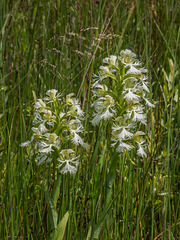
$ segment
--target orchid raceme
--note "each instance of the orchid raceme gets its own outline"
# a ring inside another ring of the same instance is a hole
[[[35,151],[36,158],[34,159],[37,161],[38,165],[44,162],[48,163],[56,159],[61,163],[57,166],[59,167],[61,173],[66,173],[68,172],[73,174],[76,172],[78,164],[77,146],[81,145],[82,147],[87,148],[88,144],[84,142],[84,141],[80,135],[84,133],[84,128],[82,124],[83,116],[83,112],[81,109],[79,101],[75,98],[73,93],[68,95],[64,98],[57,90],[53,89],[52,90],[48,90],[44,99],[38,99],[34,106],[34,115],[31,140],[29,140],[21,144],[21,147],[26,147],[33,144]]]
[[[93,98],[94,100],[91,106],[95,110],[93,114],[92,125],[98,125],[103,120],[107,121],[109,120],[111,124],[111,139],[112,143],[111,146],[115,148],[117,152],[121,152],[128,151],[134,148],[137,148],[137,154],[142,157],[146,157],[145,148],[145,142],[142,136],[146,134],[142,131],[143,125],[147,125],[147,108],[155,106],[149,101],[147,95],[149,92],[147,70],[143,67],[141,62],[137,59],[136,54],[131,51],[126,49],[127,50],[122,50],[118,56],[111,55],[110,57],[106,57],[103,62],[106,66],[101,66],[98,74],[94,76],[92,87]]]

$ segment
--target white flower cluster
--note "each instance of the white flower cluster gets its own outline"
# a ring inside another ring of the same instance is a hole
[[[69,147],[71,144],[73,149],[75,145],[80,145],[85,148],[89,145],[83,141],[79,134],[85,131],[82,124],[83,116],[83,111],[82,111],[78,100],[75,98],[73,93],[67,95],[65,99],[59,94],[57,90],[53,89],[47,91],[45,99],[38,99],[35,105],[33,125],[32,130],[33,134],[31,139],[21,144],[21,147],[25,147],[34,142],[34,147],[36,156],[36,160],[39,164],[51,162],[53,159],[57,159],[61,173],[75,173],[77,169],[78,162],[78,158],[75,151],[70,148],[66,149],[67,143]]]
[[[111,119],[112,125],[111,129],[112,147],[115,147],[117,152],[122,152],[130,150],[134,147],[134,143],[136,143],[137,149],[137,154],[142,157],[146,157],[145,148],[145,141],[142,136],[146,134],[142,130],[138,131],[142,125],[147,125],[147,115],[145,112],[145,107],[154,107],[154,105],[148,100],[146,96],[149,91],[148,84],[147,69],[143,68],[141,62],[136,59],[136,55],[130,50],[125,49],[121,51],[119,56],[111,56],[104,59],[105,66],[101,66],[98,75],[94,75],[92,90],[95,100],[91,106],[95,109],[92,122],[93,125],[97,125],[102,120]]]

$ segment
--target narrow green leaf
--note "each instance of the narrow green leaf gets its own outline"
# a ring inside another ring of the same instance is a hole
[[[86,240],[90,240],[92,229],[92,227],[90,226]]]
[[[109,172],[107,176],[107,180],[106,193],[106,200],[105,209],[107,209],[107,207],[108,207],[111,200],[112,194],[112,189],[116,174],[116,169],[117,163],[119,159],[119,157],[117,153],[115,151],[113,158],[112,157],[112,162],[110,167]]]
[[[61,175],[59,175],[57,180],[55,186],[53,193],[53,202],[54,206],[56,206],[60,191],[61,177]]]
[[[57,230],[56,228],[55,233],[53,239],[54,240],[61,240],[63,239],[66,227],[69,216],[69,213],[68,210],[58,225]]]
[[[56,229],[57,227],[57,223],[58,215],[53,203],[53,201],[49,193],[46,181],[44,181],[44,185],[45,197],[47,204],[48,202],[49,210],[51,225],[52,229]]]
[[[111,202],[107,208],[106,208],[102,214],[102,216],[97,224],[95,228],[92,232],[90,240],[91,239],[98,239],[99,237],[100,232],[107,217],[109,212],[110,211],[113,204],[118,195],[119,195],[120,191],[119,192],[116,196]],[[89,232],[88,233],[89,235]]]

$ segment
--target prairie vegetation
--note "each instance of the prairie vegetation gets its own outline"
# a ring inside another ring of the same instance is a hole
[[[180,89],[179,73],[180,51],[180,3],[176,0],[144,1],[136,0],[132,1],[96,0],[85,1],[43,0],[0,0],[0,7],[0,130],[0,239],[32,239],[36,240],[53,239],[90,239],[123,239],[172,240],[180,238]],[[113,78],[114,70],[107,74],[110,68],[116,70],[116,58],[106,59],[112,55],[119,57],[124,49],[129,49],[136,54],[138,59],[147,70],[148,104],[145,95],[129,95],[122,89],[133,84],[126,81],[124,74],[140,74],[140,72],[129,72],[130,65],[120,68],[120,74]],[[129,111],[129,100],[141,98],[146,99],[140,113],[142,126],[136,130],[143,132],[144,141],[135,145],[127,141],[133,137],[130,127],[119,129],[116,117],[121,116]],[[46,114],[45,126],[49,125],[49,131],[43,139],[38,135],[34,112]],[[94,77],[100,70],[108,80],[101,86],[94,85]],[[58,157],[70,157],[74,167],[69,168]],[[60,126],[56,120],[61,118],[67,121]],[[61,106],[54,102],[59,99],[63,99]],[[120,79],[126,83],[121,85],[116,85]],[[40,144],[37,139],[44,140],[40,147],[36,143]],[[48,92],[51,88],[58,91]],[[101,68],[109,63],[108,68]],[[120,141],[127,140],[126,145]],[[41,102],[46,97],[45,104]],[[109,112],[103,113],[108,108]],[[52,141],[48,146],[47,141]],[[100,105],[104,104],[100,111]]]

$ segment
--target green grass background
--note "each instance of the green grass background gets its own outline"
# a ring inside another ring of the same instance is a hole
[[[108,135],[108,127],[104,132],[102,128],[92,127],[90,113],[91,95],[90,90],[93,72],[97,73],[104,57],[111,55],[118,55],[122,49],[130,49],[138,55],[149,71],[149,79],[152,98],[157,106],[148,113],[148,123],[146,129],[148,145],[148,157],[142,161],[133,152],[131,156],[138,165],[134,165],[124,156],[120,156],[118,163],[112,196],[113,203],[99,235],[99,239],[166,239],[180,239],[180,130],[180,113],[179,109],[180,85],[178,69],[180,60],[180,2],[176,0],[136,0],[132,1],[86,0],[0,0],[0,7],[0,118],[0,239],[50,239],[52,228],[49,212],[50,207],[45,197],[45,189],[43,185],[43,179],[47,179],[48,191],[52,194],[59,174],[53,165],[39,166],[26,154],[24,149],[20,148],[20,143],[30,138],[34,98],[44,97],[46,90],[53,88],[57,89],[64,94],[74,92],[81,101],[85,112],[86,140],[91,146],[89,150],[83,150],[81,155],[80,166],[76,175],[61,175],[59,193],[56,206],[59,222],[68,210],[69,216],[66,228],[64,239],[69,240],[86,239],[89,228],[98,222],[105,204],[107,173],[110,165],[109,142],[105,140]],[[168,59],[172,59],[175,68],[170,68]],[[170,88],[167,79],[172,82]]]

